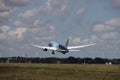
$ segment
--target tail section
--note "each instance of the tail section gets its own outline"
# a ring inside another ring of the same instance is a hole
[[[65,44],[66,49],[67,48],[69,43],[69,39],[68,38]]]

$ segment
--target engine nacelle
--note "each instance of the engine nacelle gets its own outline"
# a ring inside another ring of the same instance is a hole
[[[43,49],[43,51],[47,51],[49,49],[44,48],[46,49]]]

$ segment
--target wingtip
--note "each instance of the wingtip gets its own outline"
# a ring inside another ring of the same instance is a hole
[[[96,43],[91,43],[93,44],[89,44],[92,45],[96,45]]]
[[[93,45],[96,45],[96,43],[93,43]]]

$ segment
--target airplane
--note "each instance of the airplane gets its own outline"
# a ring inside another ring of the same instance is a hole
[[[69,42],[69,40],[68,38],[65,44],[66,45],[62,45],[57,42],[53,41],[50,41],[47,47],[46,46],[32,45],[32,46],[43,49],[43,51],[46,51],[51,50],[53,55],[54,53],[55,55],[55,51],[65,54],[71,51],[81,51],[79,50],[75,50],[73,49],[81,48],[89,46],[95,45],[95,43],[91,44],[84,45],[80,46],[68,46]]]

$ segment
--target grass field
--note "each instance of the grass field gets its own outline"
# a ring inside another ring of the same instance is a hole
[[[120,65],[103,65],[87,64],[28,64],[16,63],[18,64],[12,63],[8,63],[10,64],[4,63],[0,63],[0,80],[120,80]]]

